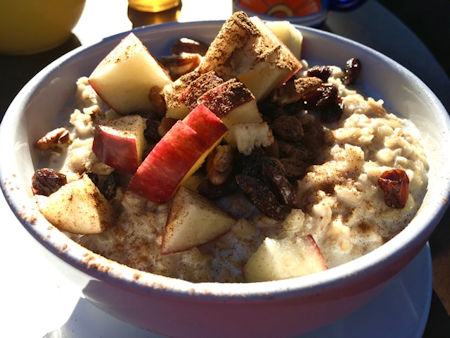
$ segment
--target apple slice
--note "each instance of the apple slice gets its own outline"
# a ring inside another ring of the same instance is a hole
[[[164,232],[161,247],[161,253],[165,254],[177,252],[189,249],[198,245],[206,243],[216,238],[230,230],[231,226],[236,222],[235,219],[219,208],[209,200],[194,192],[182,186],[174,196]]]
[[[61,187],[47,198],[38,200],[39,209],[49,222],[58,228],[72,233],[83,234],[95,234],[103,232],[106,228],[114,223],[114,213],[112,208],[106,199],[86,174],[81,179],[68,183]]]
[[[142,161],[142,155],[146,143],[145,141],[144,132],[146,124],[144,119],[138,115],[129,115],[113,120],[104,120],[96,125],[93,144],[93,151],[100,161],[120,171],[131,174],[135,172]]]
[[[256,282],[278,280],[302,276],[318,272],[328,268],[319,248],[311,235],[308,235],[304,237],[277,239],[266,238],[257,250],[249,259],[244,268],[245,277],[248,282]]]
[[[150,200],[156,203],[162,203],[168,201],[173,195],[181,184],[198,169],[214,146],[219,143],[227,131],[225,126],[212,112],[201,106],[192,112],[192,116],[188,115],[186,121],[178,121],[163,137],[156,145],[140,166],[131,180],[128,189],[129,190]]]
[[[235,79],[231,79],[208,91],[198,98],[197,102],[203,104],[219,117],[220,117],[224,124],[229,128],[236,124],[245,123],[258,123],[263,121],[258,109],[254,95],[248,89],[243,83]]]
[[[183,121],[184,123],[196,131],[205,143],[213,147],[215,147],[225,134],[227,133],[228,129],[224,123],[210,110],[203,104],[200,104],[186,116]]]
[[[89,77],[89,83],[97,93],[111,108],[120,113],[125,114],[148,111],[153,109],[152,103],[149,99],[149,93],[156,88],[162,90],[164,86],[172,82],[168,76],[158,63],[151,55],[139,39],[131,32],[100,62]]]
[[[301,56],[301,51],[302,47],[303,37],[302,33],[297,29],[288,21],[267,21],[266,25],[270,28],[292,53],[296,58],[300,60]]]
[[[286,81],[301,68],[301,63],[270,29],[257,17],[250,18],[243,12],[235,12],[224,24],[208,50],[199,67],[199,72],[204,73],[214,69],[219,76],[226,80],[236,77],[248,87],[258,101],[262,99],[274,89]]]

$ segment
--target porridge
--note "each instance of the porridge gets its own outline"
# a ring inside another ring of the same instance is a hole
[[[238,11],[226,22],[210,46],[184,38],[174,44],[172,55],[155,60],[133,33],[126,37],[97,67],[92,74],[77,81],[76,108],[70,116],[70,127],[54,129],[36,142],[37,148],[51,154],[49,168],[37,169],[32,181],[36,202],[46,218],[78,243],[99,254],[136,269],[195,282],[251,282],[282,279],[310,274],[348,262],[373,250],[392,238],[407,226],[419,208],[427,188],[427,162],[418,131],[410,122],[387,112],[382,101],[365,97],[352,88],[362,69],[364,60],[350,59],[344,67],[329,65],[310,66],[287,48],[302,43],[301,34],[286,22],[270,28],[261,21]],[[281,43],[274,33],[282,29],[288,38]]]

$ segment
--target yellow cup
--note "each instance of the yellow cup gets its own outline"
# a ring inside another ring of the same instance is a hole
[[[0,0],[0,53],[6,54],[17,55],[31,54],[44,51],[55,47],[63,43],[70,36],[72,28],[76,25],[83,11],[85,0]]]
[[[164,11],[175,7],[179,5],[180,1],[181,0],[129,0],[128,2],[130,7],[134,9],[139,11],[150,12],[155,13]]]

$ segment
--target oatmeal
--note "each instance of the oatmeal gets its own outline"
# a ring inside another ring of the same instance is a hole
[[[36,199],[45,216],[57,213],[59,204],[69,203],[71,185],[77,184],[81,195],[74,210],[90,212],[103,205],[91,221],[80,218],[82,232],[71,219],[69,228],[60,227],[73,239],[94,252],[136,269],[195,282],[249,282],[290,278],[318,272],[348,262],[377,248],[403,230],[418,211],[427,188],[427,159],[417,130],[412,123],[387,112],[383,106],[383,101],[365,97],[352,88],[364,66],[364,60],[350,59],[343,69],[335,65],[317,65],[309,67],[305,60],[298,60],[274,36],[262,23],[240,12],[229,19],[208,50],[196,55],[196,67],[178,68],[175,76],[133,85],[142,87],[131,96],[149,109],[129,113],[126,85],[117,80],[122,69],[103,69],[105,62],[100,63],[93,75],[77,80],[76,107],[70,117],[71,129],[58,129],[44,136],[39,142],[41,151],[52,151],[54,158],[64,158],[63,166],[38,171],[32,180]],[[157,63],[135,37],[126,37],[112,53],[124,67],[156,67]],[[186,52],[178,42],[174,59],[181,60]],[[124,95],[108,101],[108,95],[116,89]],[[237,55],[252,55],[246,62],[241,62]],[[111,102],[117,105],[114,109],[103,102]],[[263,82],[255,80],[264,72]],[[144,103],[149,97],[157,103]],[[125,49],[126,57],[119,56]]]

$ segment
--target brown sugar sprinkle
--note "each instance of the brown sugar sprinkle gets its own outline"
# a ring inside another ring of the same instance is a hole
[[[203,74],[191,82],[189,84],[184,92],[179,97],[180,101],[184,103],[188,108],[193,109],[197,106],[197,100],[205,93],[209,90],[214,88],[224,82],[220,77],[218,77],[214,71],[210,71],[204,74]]]
[[[225,116],[236,107],[254,99],[253,95],[244,84],[233,78],[218,86],[207,91],[202,96],[198,98],[197,102],[203,104],[218,116],[221,117]]]

